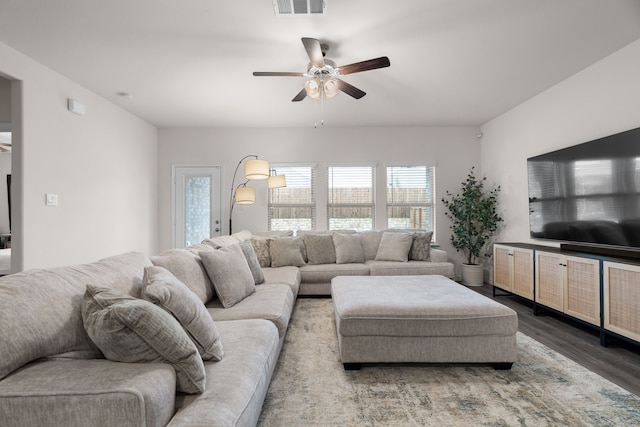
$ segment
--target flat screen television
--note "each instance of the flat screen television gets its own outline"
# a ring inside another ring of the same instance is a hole
[[[606,248],[619,249],[622,256],[640,254],[640,128],[627,131],[527,159],[530,224],[530,234],[532,238],[567,242],[566,249],[607,254]]]

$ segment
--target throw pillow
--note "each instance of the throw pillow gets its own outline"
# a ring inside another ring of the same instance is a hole
[[[209,274],[216,292],[224,308],[231,307],[245,298],[255,292],[255,283],[247,262],[241,249],[238,244],[222,247],[215,251],[205,252],[201,252],[200,256],[208,274]]]
[[[264,283],[265,279],[263,272],[252,244],[250,240],[245,240],[239,244],[240,247],[244,255],[253,277],[256,285]]]
[[[159,306],[174,316],[182,326],[192,340],[203,360],[221,360],[224,354],[220,336],[212,318],[204,305],[195,294],[167,270],[162,267],[154,266],[145,268],[143,278],[141,297]]]
[[[432,238],[433,232],[429,231],[430,232],[424,232],[414,233],[413,240],[409,255],[410,260],[424,261],[428,261],[430,258],[430,246]]]
[[[145,300],[137,299],[113,289],[87,285],[82,304],[82,316],[84,326],[88,334],[107,359],[115,361],[132,363],[151,362],[163,362],[171,364],[176,372],[177,390],[187,393],[202,393],[205,389],[205,372],[203,362],[196,348],[176,319],[162,309]]]
[[[214,297],[213,289],[213,285],[203,265],[198,253],[193,253],[184,249],[172,249],[150,258],[154,266],[161,266],[168,270],[179,280],[195,293],[204,304]]]
[[[251,243],[258,259],[259,263],[262,268],[266,268],[271,266],[271,260],[269,248],[270,241],[272,240],[271,238],[255,237],[255,236],[251,238]]]
[[[383,232],[376,230],[367,230],[359,233],[361,239],[361,243],[363,247],[364,254],[365,260],[371,260],[375,259]]]
[[[354,263],[364,263],[364,253],[359,234],[348,234],[334,233],[331,235],[334,245],[337,264]]]
[[[332,236],[325,234],[304,234],[303,239],[309,264],[330,264],[336,262],[336,256]]]
[[[375,259],[377,261],[390,261],[407,262],[409,253],[413,240],[413,235],[410,233],[399,233],[383,232]]]
[[[271,267],[294,266],[301,266],[305,265],[302,248],[304,243],[303,243],[302,238],[285,237],[283,238],[277,238],[272,240],[269,245],[271,260]]]

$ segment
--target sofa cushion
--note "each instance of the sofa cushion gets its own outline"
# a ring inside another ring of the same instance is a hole
[[[280,337],[283,337],[287,329],[295,301],[294,296],[289,286],[284,284],[268,284],[256,288],[256,292],[230,308],[223,308],[220,302],[215,299],[207,304],[207,310],[218,325],[221,321],[248,319],[261,319],[268,320],[274,323],[278,329]]]
[[[83,426],[156,427],[165,426],[174,414],[176,390],[176,373],[168,363],[120,363],[103,359],[81,360],[64,359],[50,360],[42,359],[26,366],[0,382],[0,424],[4,427],[49,426]]]
[[[301,275],[300,268],[291,266],[287,266],[283,267],[273,268],[269,267],[262,270],[265,276],[265,284],[285,284],[289,286],[293,293],[294,297],[297,297],[301,281]]]
[[[367,230],[359,233],[361,239],[361,243],[363,248],[364,256],[365,260],[370,260],[374,259],[377,253],[380,242],[382,235],[382,231],[374,230]]]
[[[424,233],[420,232],[413,234],[413,240],[409,254],[409,260],[428,261],[430,257],[430,248],[433,232],[429,231]]]
[[[240,242],[234,235],[228,235],[224,236],[218,236],[211,238],[203,240],[203,244],[209,245],[215,249],[219,249],[219,248],[236,244]]]
[[[207,389],[201,396],[181,395],[176,396],[176,412],[170,423],[170,427],[219,426],[256,426],[279,353],[279,338],[277,329],[272,322],[260,319],[242,320],[219,322],[219,329],[225,344],[226,357],[221,362],[206,362],[205,367],[207,374]]]
[[[334,244],[336,256],[336,264],[355,263],[364,263],[364,253],[359,234],[350,234],[332,233],[332,237]]]
[[[300,266],[305,265],[305,260],[303,256],[303,247],[304,243],[300,237],[295,238],[291,237],[285,237],[281,238],[277,238],[270,241],[269,246],[271,261],[271,267],[292,266]]]
[[[205,307],[195,294],[167,270],[162,267],[153,266],[145,268],[144,272],[141,297],[161,307],[174,316],[180,323],[196,346],[203,360],[221,360],[223,356],[223,347],[216,327]]]
[[[372,260],[366,262],[372,276],[416,275],[441,275],[450,278],[455,277],[454,265],[448,262],[420,261],[397,262],[391,261],[380,261]]]
[[[256,285],[261,284],[265,281],[264,275],[258,259],[256,253],[250,240],[245,240],[239,244],[240,247],[244,255]]]
[[[251,239],[252,233],[248,230],[245,229],[238,232],[233,233],[232,235],[237,241],[241,243],[250,239]]]
[[[258,232],[252,233],[252,237],[270,238],[291,237],[295,234],[292,230],[276,230],[274,231],[268,231]]]
[[[91,338],[109,360],[134,363],[147,362],[165,362],[171,364],[175,370],[177,379],[176,390],[188,393],[201,393],[205,386],[205,374],[203,362],[195,346],[176,319],[162,309],[145,300],[137,299],[112,289],[95,286],[88,284],[82,303],[82,315],[85,328]]]
[[[271,267],[271,259],[269,247],[271,238],[265,238],[257,236],[253,236],[251,239],[251,243],[258,259],[259,263],[262,268]]]
[[[369,275],[369,266],[363,263],[347,263],[345,264],[331,264],[309,265],[300,267],[300,271],[303,283],[329,283],[333,277],[340,276],[365,276]]]
[[[375,259],[379,261],[393,261],[404,262],[408,261],[409,252],[413,241],[413,235],[409,233],[401,233],[383,232]]]
[[[94,283],[115,288],[135,296],[139,295],[141,279],[144,267],[152,264],[144,254],[132,252],[111,257],[89,264],[43,269],[36,269],[0,277],[0,326],[0,374],[1,379],[16,369],[36,359],[49,356],[80,358],[91,358],[100,357],[100,352],[88,336],[83,326],[81,311],[82,298],[87,283]]]
[[[305,234],[303,237],[309,264],[322,264],[335,263],[336,259],[335,250],[332,236],[327,234]]]
[[[223,247],[216,251],[200,253],[203,263],[213,283],[217,295],[222,304],[226,308],[231,307],[255,291],[255,283],[247,262],[241,249],[238,244]]]
[[[198,296],[198,297],[204,304],[214,297],[213,285],[205,269],[198,253],[183,249],[172,249],[162,252],[161,254],[151,257],[151,261],[154,265],[162,267],[168,270]]]

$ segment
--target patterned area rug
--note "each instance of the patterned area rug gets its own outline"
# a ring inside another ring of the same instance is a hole
[[[518,333],[518,359],[511,371],[497,371],[486,365],[365,365],[361,371],[344,371],[339,359],[331,299],[312,299],[302,298],[297,301],[284,346],[266,398],[259,424],[263,426],[534,426],[625,426],[640,425],[640,398],[570,360],[523,334]]]

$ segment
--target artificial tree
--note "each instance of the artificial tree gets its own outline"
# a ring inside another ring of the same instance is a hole
[[[497,212],[498,198],[500,186],[487,190],[483,187],[487,177],[477,178],[473,166],[461,187],[460,192],[454,195],[448,191],[442,200],[447,210],[445,214],[451,221],[450,229],[452,230],[451,241],[454,248],[464,254],[468,265],[478,265],[477,260],[481,256],[481,252],[491,237],[495,233],[503,219]],[[464,264],[463,267],[463,282],[465,282],[464,273]]]

